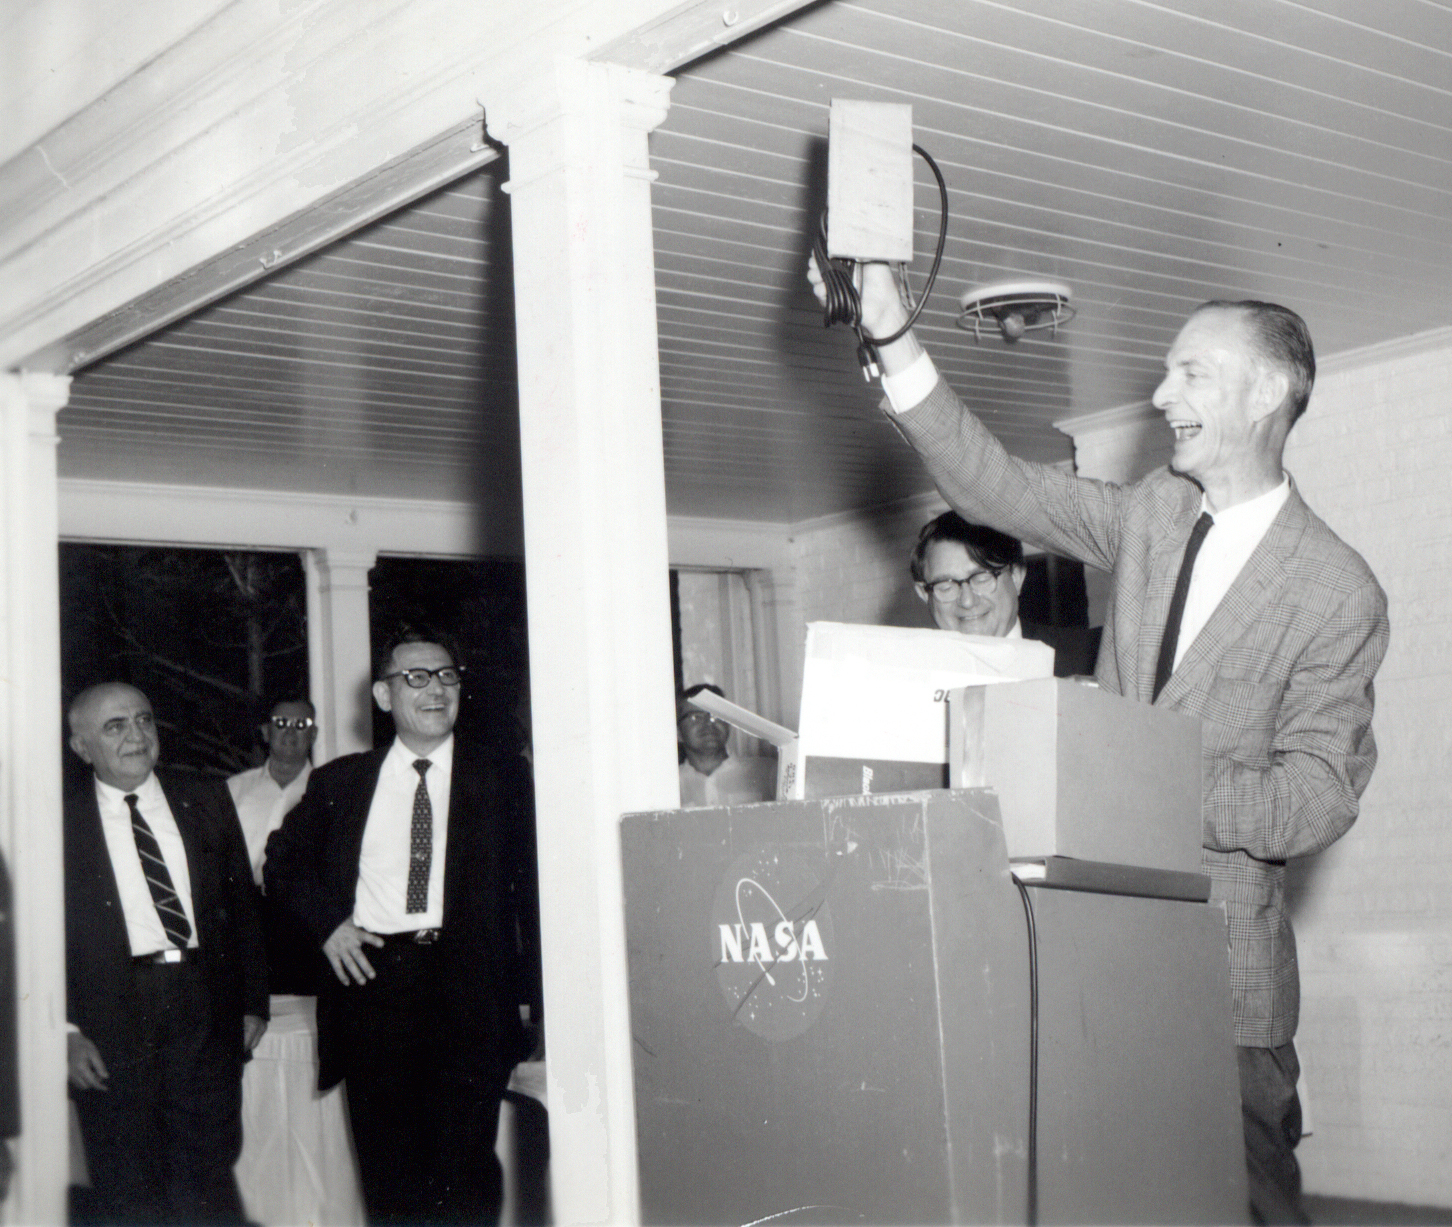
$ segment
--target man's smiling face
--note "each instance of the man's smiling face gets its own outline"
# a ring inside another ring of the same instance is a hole
[[[1208,488],[1218,478],[1241,469],[1258,450],[1253,438],[1252,395],[1260,374],[1242,318],[1234,311],[1208,308],[1193,315],[1179,333],[1166,358],[1166,375],[1153,395],[1153,405],[1164,414],[1175,435],[1172,467]]]
[[[452,732],[458,714],[461,686],[443,684],[436,676],[430,677],[426,685],[417,689],[410,687],[401,673],[406,670],[422,668],[432,670],[450,666],[455,663],[447,650],[438,644],[411,642],[398,645],[393,653],[388,678],[374,683],[373,694],[381,709],[391,713],[399,736],[409,748],[422,755],[428,753]]]
[[[146,696],[132,687],[121,684],[99,686],[86,693],[72,712],[70,745],[76,754],[93,767],[95,774],[104,783],[129,792],[138,788],[150,775],[159,755],[159,744],[152,708]]]
[[[935,624],[941,629],[962,633],[999,637],[1007,636],[1018,621],[1019,590],[1025,577],[1025,568],[1017,566],[1006,567],[998,574],[996,582],[987,592],[976,592],[968,583],[961,584],[954,595],[944,599],[932,594],[932,584],[947,579],[962,581],[986,570],[960,541],[938,540],[930,545],[924,558],[924,583],[918,585],[919,593],[929,604]]]

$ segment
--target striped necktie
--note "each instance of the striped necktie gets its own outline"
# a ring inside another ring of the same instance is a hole
[[[144,874],[162,925],[170,941],[178,948],[185,948],[192,934],[192,930],[155,836],[139,810],[137,794],[127,794],[124,799],[130,811],[132,831]]]

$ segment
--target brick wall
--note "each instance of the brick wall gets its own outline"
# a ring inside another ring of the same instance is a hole
[[[822,621],[925,627],[933,626],[929,612],[914,592],[906,563],[922,526],[948,507],[940,498],[911,501],[870,514],[831,517],[797,526],[793,533],[798,597],[803,623]]]
[[[1308,503],[1368,560],[1388,594],[1393,640],[1378,679],[1374,728],[1381,756],[1354,829],[1327,853],[1295,866],[1294,880],[1303,998],[1298,1044],[1307,1080],[1314,1132],[1300,1152],[1307,1191],[1452,1207],[1452,475],[1452,336],[1327,362],[1307,415],[1292,433],[1286,461]]]

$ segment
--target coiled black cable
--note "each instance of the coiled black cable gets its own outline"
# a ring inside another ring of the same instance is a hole
[[[868,379],[877,373],[877,349],[901,338],[912,328],[930,295],[939,271],[945,245],[949,210],[946,183],[936,161],[920,146],[915,144],[911,147],[927,164],[938,184],[940,199],[940,227],[934,257],[921,296],[913,303],[904,278],[902,282],[909,316],[902,328],[887,337],[869,339],[861,329],[861,299],[855,282],[856,260],[829,257],[827,253],[827,212],[822,212],[813,245],[813,252],[825,291],[824,327],[845,324],[853,328],[859,338],[859,359],[863,362],[864,374]]]

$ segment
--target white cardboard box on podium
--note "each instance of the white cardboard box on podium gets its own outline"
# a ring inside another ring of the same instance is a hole
[[[802,692],[798,768],[794,789],[781,797],[804,798],[941,788],[948,784],[947,698],[951,689],[1051,676],[1055,657],[1050,646],[1036,641],[960,634],[944,630],[817,622],[808,625]]]

